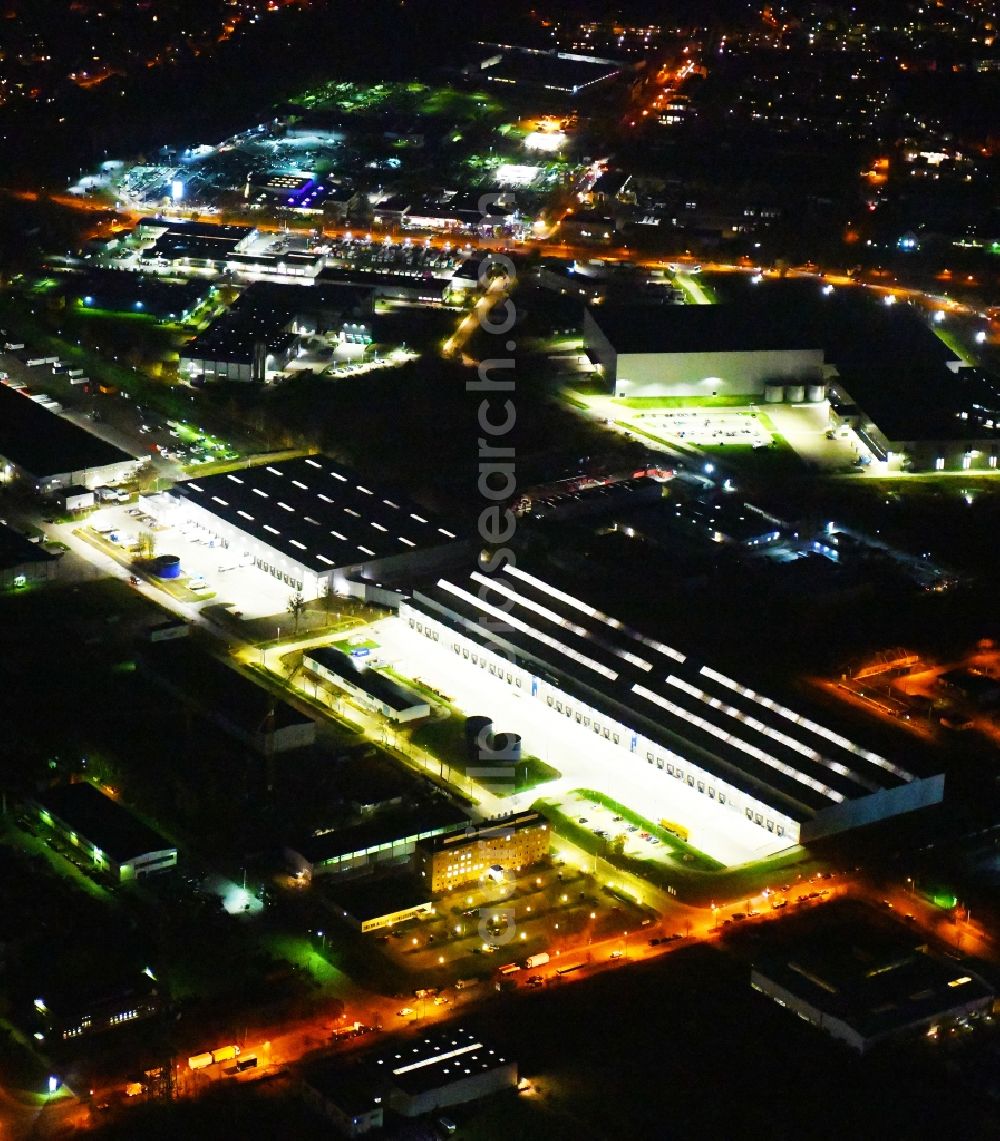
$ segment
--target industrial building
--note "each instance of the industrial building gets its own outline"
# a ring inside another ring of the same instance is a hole
[[[341,1058],[328,1058],[307,1068],[302,1077],[301,1090],[305,1102],[329,1120],[338,1134],[350,1138],[360,1137],[383,1127],[386,1102],[381,1081],[377,1082],[359,1066],[346,1068]]]
[[[326,1059],[306,1068],[301,1083],[305,1100],[330,1119],[340,1135],[358,1137],[382,1127],[387,1109],[407,1118],[416,1118],[450,1106],[466,1103],[518,1086],[518,1064],[475,1033],[460,1027],[429,1031],[419,1038],[409,1038],[363,1057],[361,1061],[350,1065],[341,1059]],[[420,1136],[429,1136],[426,1127]]]
[[[300,878],[308,880],[316,875],[367,872],[384,865],[409,863],[419,840],[456,831],[469,825],[468,817],[448,801],[438,800],[401,812],[385,813],[356,825],[320,830],[296,843],[286,844],[284,853],[287,863]]]
[[[223,548],[241,556],[310,600],[330,590],[348,594],[350,580],[378,581],[388,576],[431,572],[467,555],[468,543],[458,537],[456,525],[445,525],[429,512],[364,480],[328,457],[316,455],[180,483],[166,497],[165,519],[190,520]]]
[[[88,782],[80,782],[46,790],[34,796],[32,803],[43,823],[59,832],[74,845],[86,851],[97,867],[105,868],[123,882],[176,866],[178,850],[158,833],[135,817],[129,810]]]
[[[531,700],[534,709],[524,711],[567,749],[577,745],[590,762],[606,760],[611,789],[617,773],[648,790],[662,790],[644,810],[652,817],[659,811],[683,822],[686,812],[724,835],[739,822],[744,832],[761,829],[770,847],[793,845],[937,803],[943,797],[944,775],[881,755],[839,730],[767,696],[692,656],[632,628],[558,587],[511,565],[501,573],[440,580],[401,603],[399,617],[410,637],[422,638],[421,671],[429,679],[439,666],[442,685],[452,684],[456,668],[482,678],[477,697],[488,712],[491,690]],[[525,728],[525,747],[533,745]]]
[[[92,979],[83,984],[58,979],[45,986],[43,994],[34,999],[30,1025],[39,1025],[46,1038],[68,1042],[130,1025],[136,1021],[152,1017],[159,1013],[164,1003],[157,985],[145,973],[133,978],[110,969],[105,981]]]
[[[931,327],[948,320],[944,308],[927,321],[928,314],[856,291],[818,290],[813,282],[783,281],[763,285],[751,303],[660,307],[604,304],[588,307],[582,320],[586,352],[609,393],[619,397],[681,397],[746,396],[749,402],[822,404],[828,411],[829,429],[851,428],[874,460],[892,470],[991,471],[1000,466],[1000,389],[994,379],[960,359]]]
[[[258,231],[253,227],[168,219],[156,217],[145,217],[137,223],[135,235],[146,244],[140,255],[140,266],[146,269],[183,274],[199,273],[216,274],[224,271],[229,255],[245,252],[258,236]]]
[[[548,823],[540,813],[529,811],[490,821],[459,833],[438,836],[418,841],[414,851],[415,870],[423,887],[434,895],[485,879],[491,875],[516,874],[546,859],[549,853],[550,835]]]
[[[144,647],[138,656],[139,666],[146,675],[173,695],[196,706],[206,718],[259,754],[268,757],[313,744],[316,734],[316,722],[288,703],[276,697],[253,680],[201,649],[187,637],[152,642]]]
[[[346,342],[355,342],[361,337],[370,341],[374,291],[370,288],[331,285],[309,288],[299,285],[258,281],[248,286],[231,308],[208,328],[185,345],[180,354],[179,372],[193,381],[229,380],[264,383],[281,372],[298,351],[300,337],[322,333],[333,335]]]
[[[799,399],[823,400],[827,374],[822,337],[814,330],[786,318],[777,307],[720,305],[674,306],[613,305],[587,308],[584,317],[583,331],[586,351],[611,395],[630,397],[710,397],[720,395],[764,396],[766,383],[791,383],[804,389]]]
[[[475,80],[517,88],[536,95],[542,92],[562,98],[579,96],[609,82],[632,68],[617,61],[590,55],[496,44],[478,44],[486,54],[463,70]]]
[[[864,907],[850,902],[826,907],[821,926],[795,942],[791,949],[763,956],[751,969],[751,987],[861,1054],[887,1040],[935,1031],[940,1024],[991,1012],[995,990],[966,964],[931,953],[913,931],[888,918],[866,916]]]
[[[467,283],[455,276],[406,267],[356,268],[326,267],[317,278],[317,284],[331,284],[371,288],[377,298],[423,304],[441,304],[453,290],[467,288]]]
[[[154,276],[116,269],[92,267],[83,273],[77,272],[60,277],[59,282],[64,295],[89,313],[107,311],[143,315],[160,321],[184,322],[208,300],[212,288],[206,281],[188,282],[166,281]]]
[[[415,919],[432,916],[435,911],[428,892],[408,879],[390,878],[374,879],[370,878],[353,881],[328,881],[329,889],[325,894],[340,917],[351,926],[364,933],[381,930]]]
[[[892,361],[842,371],[830,386],[831,424],[852,426],[876,459],[893,468],[928,471],[996,471],[1000,462],[1000,389],[992,378],[976,369],[952,368],[949,360],[934,362],[926,357],[919,363]]]
[[[60,557],[47,551],[38,543],[33,542],[6,524],[0,523],[0,591],[20,588],[51,580],[56,575]]]
[[[332,645],[307,649],[303,656],[303,667],[337,688],[346,691],[357,704],[397,723],[410,723],[430,716],[430,705],[424,696],[367,666],[366,656],[358,656],[358,649],[346,654]],[[371,652],[366,649],[359,652],[367,656]]]
[[[370,1062],[370,1072],[383,1081],[390,1107],[405,1117],[416,1117],[443,1108],[476,1100],[504,1090],[516,1088],[518,1081],[517,1063],[486,1043],[481,1036],[461,1028],[446,1028],[429,1032],[426,1036],[396,1044],[376,1054]]]
[[[83,428],[45,408],[7,385],[0,384],[0,483],[21,479],[42,494],[50,494],[77,484],[89,489],[106,484],[116,484],[132,479],[140,467],[141,461]]]

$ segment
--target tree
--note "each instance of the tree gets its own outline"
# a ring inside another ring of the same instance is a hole
[[[155,556],[156,538],[155,533],[150,530],[144,530],[139,533],[138,540],[139,554],[142,559],[151,559]]]
[[[290,597],[287,608],[289,614],[292,616],[294,625],[294,634],[298,632],[300,618],[307,608],[306,602],[301,592],[299,591]]]

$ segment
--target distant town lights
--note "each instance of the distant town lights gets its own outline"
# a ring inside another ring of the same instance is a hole
[[[946,317],[946,314],[944,310],[937,310],[934,315],[934,319],[936,323],[940,323],[944,321]]]

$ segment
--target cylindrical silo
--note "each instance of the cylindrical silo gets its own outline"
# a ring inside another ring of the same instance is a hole
[[[177,579],[181,572],[180,556],[164,554],[156,557],[149,561],[149,568],[154,575],[161,579]]]
[[[471,760],[475,760],[481,752],[492,749],[492,719],[482,715],[473,715],[466,719],[464,730],[467,754]]]
[[[812,403],[821,403],[826,397],[826,388],[825,384],[819,383],[813,383],[806,386],[806,401]]]
[[[512,732],[502,732],[492,735],[491,748],[494,759],[516,765],[522,758],[522,740],[519,734]]]
[[[785,387],[785,400],[789,403],[802,403],[805,398],[805,387],[801,384],[790,384]]]
[[[785,398],[785,389],[784,385],[774,382],[766,382],[764,388],[764,402],[770,404],[776,404],[784,402]]]

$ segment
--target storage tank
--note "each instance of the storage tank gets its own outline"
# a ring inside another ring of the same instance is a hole
[[[789,403],[802,403],[805,398],[805,387],[801,384],[792,384],[785,387],[785,400]]]
[[[467,755],[472,759],[476,759],[481,748],[491,748],[492,732],[492,719],[482,715],[473,715],[466,719],[464,729]]]
[[[522,758],[522,740],[519,734],[511,732],[502,732],[491,736],[491,751],[495,754],[499,754],[494,759],[508,763],[517,764]]]
[[[785,389],[783,384],[772,382],[767,382],[764,387],[764,402],[770,404],[776,404],[784,402],[785,398]]]
[[[826,397],[826,384],[814,383],[806,386],[806,400],[811,403],[821,403]]]
[[[178,579],[181,572],[180,556],[164,554],[155,557],[148,562],[148,567],[151,573],[161,579]]]

